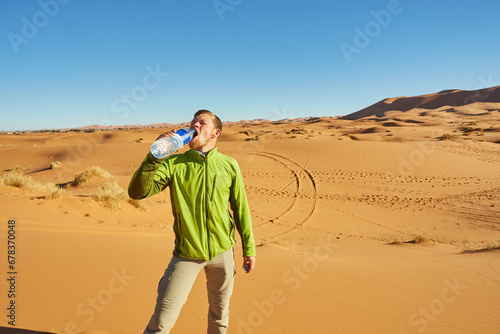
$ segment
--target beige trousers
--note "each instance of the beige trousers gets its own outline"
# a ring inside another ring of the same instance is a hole
[[[205,272],[209,306],[208,315],[208,326],[207,333],[212,334],[219,334],[226,333],[229,320],[229,301],[233,290],[234,278],[236,271],[235,267],[233,249],[218,255],[210,261],[196,260],[191,260],[173,256],[158,286],[158,295],[154,313],[150,320],[148,325],[143,334],[168,334],[174,325],[180,313],[182,307],[186,301],[190,291],[199,272],[203,267]]]

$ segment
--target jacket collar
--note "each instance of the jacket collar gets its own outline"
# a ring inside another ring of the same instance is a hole
[[[217,152],[217,147],[215,147],[211,150],[205,155],[198,151],[193,149],[192,148],[189,152],[195,156],[201,159],[209,158],[213,156],[217,155],[218,151]]]

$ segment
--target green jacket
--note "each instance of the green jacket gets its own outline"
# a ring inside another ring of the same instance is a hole
[[[131,179],[128,191],[130,197],[134,199],[142,199],[158,193],[169,187],[174,221],[175,245],[174,256],[192,259],[211,260],[217,255],[230,249],[235,245],[235,226],[241,236],[243,247],[243,256],[255,256],[255,245],[253,236],[250,211],[240,170],[235,159],[220,153],[214,148],[205,156],[194,149],[181,154],[173,155],[161,160],[156,159],[149,153]],[[234,217],[234,221],[229,209],[229,203]]]

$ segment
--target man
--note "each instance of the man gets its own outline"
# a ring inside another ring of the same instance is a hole
[[[235,243],[235,227],[241,236],[243,251],[243,266],[248,274],[255,268],[255,246],[252,229],[250,212],[240,170],[236,160],[217,151],[216,144],[222,129],[222,123],[216,115],[207,110],[199,110],[194,116],[190,128],[195,130],[195,135],[189,144],[190,150],[182,154],[176,154],[161,160],[156,159],[150,152],[132,178],[128,190],[131,198],[140,199],[159,193],[169,186],[174,221],[175,245],[172,258],[158,286],[158,295],[154,313],[143,334],[158,333],[165,334],[170,332],[185,302],[199,271],[203,268],[206,275],[209,304],[208,321],[208,333],[226,333],[228,325],[229,300],[232,293],[235,270],[233,250]],[[157,139],[167,136],[173,136],[173,132],[161,134]],[[229,211],[228,204],[230,204],[234,219]]]

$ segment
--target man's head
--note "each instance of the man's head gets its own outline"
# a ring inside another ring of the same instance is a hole
[[[195,113],[190,128],[195,130],[195,137],[190,141],[189,146],[191,149],[195,149],[200,151],[206,153],[215,147],[217,140],[221,133],[222,129],[222,123],[218,117],[210,111],[202,109]]]

